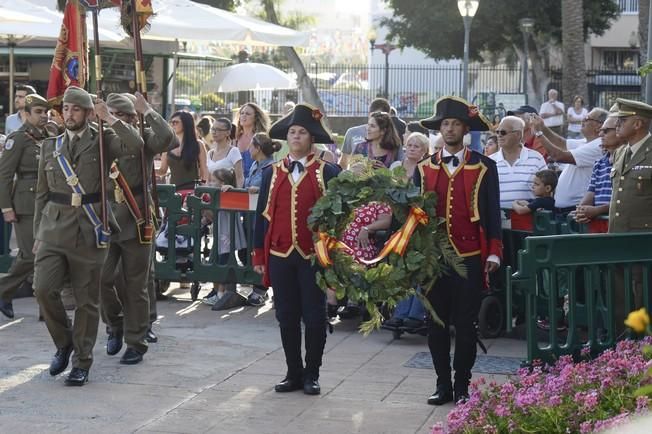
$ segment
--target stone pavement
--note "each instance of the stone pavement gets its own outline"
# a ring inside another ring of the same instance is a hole
[[[390,332],[378,330],[366,338],[359,334],[353,321],[342,322],[328,338],[321,376],[322,394],[311,398],[300,392],[276,394],[272,387],[285,373],[284,357],[271,303],[259,308],[247,307],[217,313],[198,302],[192,303],[184,290],[172,289],[174,298],[158,304],[159,320],[155,327],[160,342],[151,345],[143,363],[135,366],[119,365],[119,356],[107,356],[105,352],[106,337],[101,325],[89,384],[81,388],[68,388],[63,385],[64,375],[52,378],[46,370],[55,350],[43,323],[37,321],[37,306],[34,298],[15,300],[16,320],[0,318],[0,432],[13,433],[131,433],[372,433],[377,434],[428,433],[435,422],[444,420],[452,406],[435,407],[425,404],[434,387],[433,371],[402,366],[417,352],[428,351],[425,338],[411,334],[394,341]],[[499,339],[485,342],[491,355],[525,356],[525,344],[521,341]],[[504,375],[483,375],[489,380],[504,381]]]

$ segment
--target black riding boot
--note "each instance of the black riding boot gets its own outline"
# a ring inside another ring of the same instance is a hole
[[[306,357],[305,355],[306,367],[304,373],[304,394],[315,395],[320,394],[320,386],[318,381],[319,377],[319,369],[322,363],[322,359],[326,338],[326,329],[324,325],[321,327],[306,327],[305,335]]]
[[[288,328],[280,328],[281,338],[286,359],[286,363],[288,368],[286,376],[282,381],[275,386],[275,392],[288,392],[301,389],[303,386],[303,364],[301,356],[301,328],[299,326]]]

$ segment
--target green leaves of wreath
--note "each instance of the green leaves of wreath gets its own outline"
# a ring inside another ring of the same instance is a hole
[[[418,224],[403,256],[393,252],[376,266],[368,267],[355,261],[351,255],[336,249],[330,249],[329,254],[333,264],[326,268],[321,268],[317,275],[317,283],[325,291],[330,288],[335,291],[338,299],[346,298],[350,301],[360,303],[369,313],[371,319],[361,324],[360,329],[365,335],[381,326],[383,318],[379,307],[383,306],[391,310],[404,298],[415,295],[420,299],[434,320],[443,326],[425,296],[440,276],[452,268],[464,274],[463,265],[450,244],[445,232],[438,228],[440,220],[436,217],[436,195],[431,192],[421,195],[420,190],[407,178],[405,170],[401,167],[393,170],[372,168],[370,163],[356,163],[356,166],[365,165],[362,173],[344,172],[329,182],[326,194],[316,203],[308,220],[311,227],[316,227],[316,242],[320,233],[326,233],[332,237],[339,238],[353,219],[355,209],[371,202],[380,202],[391,206],[394,221],[392,228],[397,229],[405,223],[413,206],[424,210],[429,217],[428,224]]]

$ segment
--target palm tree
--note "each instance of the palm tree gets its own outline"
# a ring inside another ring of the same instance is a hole
[[[584,46],[585,41],[584,34],[583,0],[562,0],[562,72],[563,76],[562,87],[562,96],[566,103],[570,105],[574,95],[579,95],[583,97],[586,102],[587,98],[587,89],[586,70]]]
[[[648,19],[650,11],[650,0],[639,0],[639,51],[640,66],[642,66],[649,62],[647,50],[648,51],[647,43],[648,37]],[[644,101],[645,100],[646,92],[646,80],[641,80],[641,95]]]

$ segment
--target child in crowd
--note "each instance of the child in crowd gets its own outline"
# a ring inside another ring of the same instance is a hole
[[[533,180],[532,190],[535,198],[530,200],[520,200],[514,201],[512,208],[518,214],[529,214],[539,210],[544,210],[553,211],[555,203],[553,195],[557,184],[557,175],[554,171],[546,169],[536,173]]]
[[[213,232],[213,248],[217,247],[218,259],[217,263],[220,265],[226,265],[232,252],[246,247],[245,234],[241,222],[236,214],[235,227],[234,246],[231,246],[231,212],[219,211],[217,217],[217,227]],[[213,179],[212,185],[218,188],[235,185],[235,171],[231,168],[228,169],[224,168],[215,170],[212,175]],[[223,299],[227,293],[225,283],[214,282],[213,290],[203,300],[204,303],[213,306]],[[203,224],[209,224],[215,220],[212,212],[207,212],[202,219]],[[236,294],[228,294],[235,296],[240,297]]]

